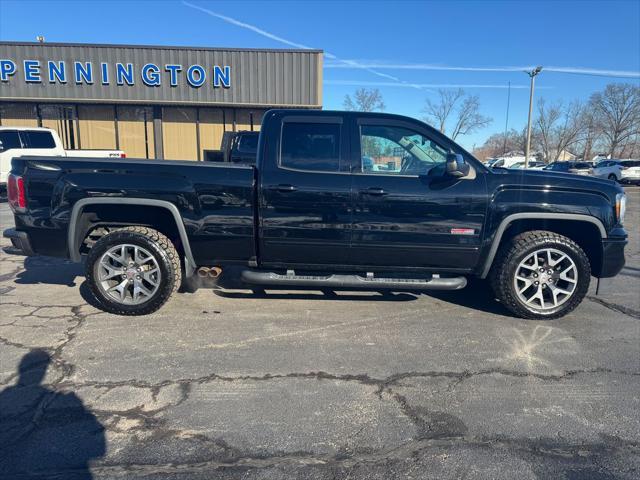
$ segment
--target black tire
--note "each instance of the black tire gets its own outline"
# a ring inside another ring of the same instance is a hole
[[[158,310],[180,286],[182,274],[179,254],[171,241],[165,235],[151,228],[138,226],[131,226],[113,230],[99,239],[89,251],[85,268],[85,275],[90,290],[102,309],[111,313],[122,315],[146,315]],[[113,247],[120,244],[132,244],[142,247],[152,254],[158,265],[161,275],[158,289],[151,297],[143,303],[129,305],[118,302],[107,296],[97,284],[97,264],[104,253]]]
[[[616,182],[618,181],[616,175],[614,174],[609,174],[608,179]]]
[[[574,241],[557,233],[546,231],[529,231],[517,235],[500,248],[490,274],[490,281],[494,292],[499,301],[510,311],[517,316],[525,319],[546,320],[554,319],[564,316],[574,310],[583,300],[588,290],[591,276],[590,262],[586,254]],[[525,258],[541,248],[552,248],[560,251],[568,256],[574,262],[577,272],[577,283],[572,294],[565,302],[554,308],[543,311],[537,308],[533,308],[522,301],[515,290],[514,281],[518,266]]]

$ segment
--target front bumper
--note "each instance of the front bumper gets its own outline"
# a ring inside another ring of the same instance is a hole
[[[600,278],[607,278],[616,276],[621,271],[625,264],[624,249],[627,243],[627,238],[623,237],[619,238],[611,238],[602,239],[602,262],[600,272],[596,276]]]
[[[25,232],[16,230],[15,228],[10,228],[3,231],[3,237],[8,238],[11,240],[13,248],[6,249],[5,252],[13,254],[29,256],[36,255],[32,247],[28,234]]]

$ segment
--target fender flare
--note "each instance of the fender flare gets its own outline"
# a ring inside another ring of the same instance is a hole
[[[87,205],[131,205],[159,207],[167,210],[172,214],[178,230],[184,251],[185,257],[185,273],[188,278],[195,273],[196,264],[190,246],[189,240],[180,213],[175,205],[167,201],[161,200],[138,198],[84,198],[75,203],[72,209],[69,224],[67,238],[70,259],[75,262],[81,262],[80,246],[76,237],[76,232],[79,216]]]
[[[502,220],[497,229],[488,254],[481,272],[480,278],[486,278],[490,270],[504,233],[508,226],[515,221],[523,219],[531,219],[536,220],[543,219],[570,220],[587,222],[595,225],[598,229],[602,238],[607,238],[607,233],[602,221],[595,217],[589,215],[581,214],[555,213],[518,213],[509,215]]]

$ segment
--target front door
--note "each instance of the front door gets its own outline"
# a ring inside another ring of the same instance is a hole
[[[269,159],[263,165],[261,175],[260,222],[260,254],[263,264],[272,266],[303,267],[342,265],[347,261],[349,248],[351,220],[351,176],[349,170],[348,139],[342,117],[301,115],[284,117],[280,125],[281,131],[268,132],[269,138],[279,138],[279,145],[267,145]]]
[[[353,127],[352,139],[355,163],[352,182],[354,205],[351,254],[352,263],[364,266],[376,266],[410,268],[454,268],[464,272],[475,266],[478,259],[487,202],[485,178],[472,164],[471,173],[461,180],[445,176],[446,153],[456,147],[453,143],[445,144],[440,137],[437,142],[427,129],[418,124],[392,119],[361,117]]]

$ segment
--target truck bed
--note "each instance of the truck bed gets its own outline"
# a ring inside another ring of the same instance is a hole
[[[24,176],[28,195],[27,215],[16,216],[17,228],[28,232],[35,250],[40,253],[57,256],[74,256],[67,244],[70,220],[75,204],[84,199],[83,214],[87,216],[86,222],[108,221],[108,217],[117,209],[117,215],[123,219],[137,216],[136,200],[141,199],[170,203],[175,206],[184,225],[196,264],[212,264],[221,259],[246,262],[255,255],[254,226],[254,167],[247,165],[241,165],[177,161],[137,159],[83,158],[26,156],[13,159],[13,173]],[[85,199],[112,199],[117,206],[93,205]],[[164,215],[163,208],[150,213]]]

